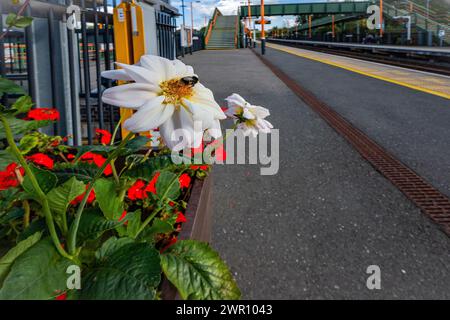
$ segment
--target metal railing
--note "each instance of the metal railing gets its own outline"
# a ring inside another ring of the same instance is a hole
[[[21,84],[32,98],[36,107],[54,107],[60,112],[61,120],[49,133],[65,136],[70,136],[69,143],[76,145],[86,142],[91,144],[95,138],[94,129],[99,128],[113,129],[120,117],[117,108],[105,105],[101,102],[101,93],[113,83],[103,80],[100,75],[103,70],[113,69],[114,47],[112,23],[113,19],[112,14],[108,13],[108,3],[115,5],[115,1],[75,1],[81,8],[80,20],[75,31],[67,27],[67,7],[73,2],[66,0],[40,1],[32,0],[24,15],[34,18],[32,25],[24,30],[11,32],[0,44],[1,75]],[[17,11],[17,7],[2,1],[0,11],[3,18],[9,13]],[[10,95],[9,100],[16,98]]]
[[[158,54],[163,57],[170,59],[176,59],[176,21],[175,17],[169,14],[161,12],[156,12],[156,24],[157,28],[158,48]]]

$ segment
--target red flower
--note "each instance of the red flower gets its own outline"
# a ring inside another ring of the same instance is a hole
[[[185,216],[182,212],[177,212],[177,216],[176,223],[183,223],[187,222],[187,220]]]
[[[199,153],[203,153],[204,148],[203,141],[202,142],[199,147],[195,148],[191,148],[191,150],[192,156],[194,156]]]
[[[12,162],[14,163],[9,164],[4,171],[0,171],[0,191],[8,189],[17,187],[19,185],[19,181],[17,178],[16,170],[17,166],[17,163]],[[22,176],[25,174],[25,170],[21,167],[19,170],[20,175]]]
[[[55,300],[66,300],[67,298],[67,292],[65,292],[61,294],[56,297]]]
[[[158,179],[160,175],[160,172],[157,172],[152,179],[148,185],[145,189],[145,192],[150,192],[156,195],[157,193],[156,188],[156,184]]]
[[[72,160],[76,158],[75,157],[73,154],[69,154],[66,156],[68,160]]]
[[[144,199],[148,197],[148,192],[152,192],[150,193],[156,194],[156,184],[160,174],[161,173],[157,172],[152,179],[148,184],[148,185],[142,180],[137,180],[128,190],[128,198],[131,200],[140,200]]]
[[[55,121],[59,120],[60,116],[59,112],[55,109],[45,108],[37,108],[29,111],[26,118],[28,120],[36,120],[41,121],[46,120]]]
[[[100,129],[96,129],[95,131],[98,136],[99,136],[101,144],[106,145],[110,144],[111,142],[112,136],[110,132],[106,130]]]
[[[137,180],[128,190],[128,198],[131,200],[141,200],[145,198],[146,198],[146,196],[144,192],[145,184],[146,183],[142,180]]]
[[[128,211],[124,210],[121,216],[118,221],[120,222],[125,219],[125,218],[127,214],[127,212]]]
[[[81,161],[85,161],[89,163],[94,163],[97,167],[101,168],[106,160],[107,159],[102,156],[91,152],[86,152],[88,153],[83,154],[80,158]],[[112,174],[112,168],[110,164],[108,164],[105,169],[103,173],[106,177]]]
[[[188,188],[190,186],[191,180],[190,176],[188,174],[184,173],[179,177],[179,181],[181,189],[186,188]]]
[[[177,241],[177,239],[178,238],[175,237],[171,238],[168,244],[160,250],[160,253],[162,253],[167,250],[170,246],[174,245]]]
[[[37,153],[33,155],[26,157],[26,159],[40,166],[44,167],[48,169],[53,169],[54,163],[54,161],[48,156],[42,153]]]
[[[209,165],[192,165],[189,167],[193,170],[200,170],[198,169],[205,171],[209,169]]]
[[[225,161],[227,157],[226,151],[225,150],[222,144],[221,146],[216,149],[215,152],[215,157],[217,161]]]
[[[174,207],[175,205],[176,204],[172,201],[169,201],[168,205],[169,203],[169,206]]]
[[[84,193],[77,197],[73,200],[71,201],[71,205],[75,205],[74,206],[80,203],[83,199],[86,193],[85,191]],[[95,192],[96,191],[92,190],[89,195],[87,200],[87,204],[90,204],[95,200],[96,196]],[[86,187],[87,190],[88,186],[88,184]]]

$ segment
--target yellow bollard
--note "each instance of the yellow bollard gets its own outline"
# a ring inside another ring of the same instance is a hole
[[[145,45],[145,38],[142,8],[132,1],[130,2],[123,2],[114,8],[114,34],[115,40],[116,60],[121,63],[128,64],[134,64],[138,62],[141,56],[145,54],[146,50]],[[133,115],[133,110],[129,109],[121,108],[120,113],[122,121],[126,120]],[[123,137],[127,135],[128,131],[122,128],[122,135]]]

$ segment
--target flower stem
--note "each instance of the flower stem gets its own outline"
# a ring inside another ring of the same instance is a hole
[[[29,226],[30,222],[30,206],[28,200],[24,200],[22,204],[23,204],[24,214],[23,220],[23,224],[24,228],[27,228]]]
[[[77,234],[82,214],[87,201],[90,194],[94,188],[94,185],[97,179],[101,177],[108,164],[118,156],[121,150],[125,145],[134,135],[131,131],[124,140],[122,140],[118,147],[110,154],[97,173],[89,185],[81,202],[75,215],[75,219],[71,226],[69,233],[68,242],[69,251],[72,255],[76,253],[76,242]]]
[[[116,126],[113,133],[111,140],[111,144],[112,146],[115,142],[115,139],[119,129],[122,122],[122,118],[120,118],[119,121]]]
[[[56,230],[54,222],[48,200],[45,194],[40,187],[38,182],[31,169],[22,155],[15,142],[13,134],[10,126],[7,119],[2,115],[0,115],[0,119],[4,127],[7,141],[11,149],[11,151],[24,169],[41,203],[47,226],[49,230],[50,235],[57,250],[63,257],[67,258],[72,260],[73,257],[68,254],[61,245]]]
[[[120,181],[119,176],[116,169],[115,164],[115,159],[113,159],[110,164],[111,164],[112,172],[115,180],[117,184],[120,184]]]
[[[162,207],[159,208],[157,208],[143,223],[137,232],[135,236],[137,238],[138,236],[147,226],[156,216],[160,211],[161,213]]]

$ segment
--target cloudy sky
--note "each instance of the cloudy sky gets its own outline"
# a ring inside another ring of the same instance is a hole
[[[216,7],[225,15],[236,14],[238,7],[243,4],[247,4],[247,0],[200,0],[202,1],[194,0],[185,0],[186,25],[191,25],[191,10],[190,12],[191,1],[193,2],[194,12],[194,24],[196,29],[205,25],[205,16],[208,20]],[[295,19],[291,16],[284,17],[271,17],[272,24],[281,27],[289,25],[293,26]],[[327,0],[265,0],[265,4],[282,3],[290,3],[313,2],[324,2]],[[172,0],[171,4],[176,7],[182,12],[181,4],[182,0]],[[251,4],[259,4],[260,0],[252,0]],[[179,25],[182,19],[178,23]]]

